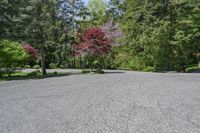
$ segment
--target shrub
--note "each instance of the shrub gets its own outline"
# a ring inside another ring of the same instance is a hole
[[[148,72],[154,72],[155,70],[155,68],[150,66],[147,66],[147,67],[143,69],[143,71]]]
[[[58,75],[59,73],[55,71],[54,73],[53,71],[53,75]]]
[[[198,54],[196,55],[199,62],[200,64],[200,53],[196,53]]]
[[[129,69],[134,70],[140,71],[143,70],[145,65],[144,66],[144,62],[143,59],[140,57],[135,57],[135,58],[130,61],[129,61],[128,65]]]
[[[82,70],[81,73],[86,74],[91,72],[88,70]]]
[[[36,69],[40,69],[40,66],[38,65],[34,65],[34,67],[32,68]]]
[[[25,65],[24,68],[30,68],[30,65]]]
[[[5,72],[6,73],[4,69],[0,69],[0,76],[4,76]]]
[[[56,69],[57,67],[58,66],[54,63],[50,63],[52,64],[49,64],[49,68],[52,69]]]
[[[200,72],[200,68],[197,66],[192,66],[194,67],[190,67],[186,69],[186,71],[187,73]]]
[[[26,62],[28,58],[28,55],[21,45],[19,43],[7,40],[0,40],[0,62],[3,62],[1,63],[0,64],[0,68],[4,68],[6,73],[9,75],[17,68],[15,67],[20,67],[24,66],[24,65]]]
[[[99,74],[104,74],[104,71],[99,68],[97,68],[95,72]]]
[[[198,66],[200,69],[200,53],[197,53],[197,54],[198,64],[199,62]]]
[[[103,69],[103,62],[102,58],[104,58],[111,52],[112,44],[112,39],[111,41],[109,37],[107,37],[105,31],[103,31],[103,29],[99,27],[93,27],[95,28],[90,28],[85,30],[85,31],[80,38],[80,43],[79,45],[75,45],[74,47],[77,55],[90,55],[87,57],[90,57],[88,61],[91,65],[88,66],[91,66],[93,70],[93,68],[98,69]]]
[[[65,69],[66,67],[64,65],[60,65],[60,67],[61,69]]]
[[[28,74],[28,76],[37,76],[41,75],[41,74],[40,70],[35,70],[37,71],[34,71]]]

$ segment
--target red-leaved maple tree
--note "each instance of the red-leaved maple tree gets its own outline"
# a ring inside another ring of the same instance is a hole
[[[30,55],[30,59],[33,60],[37,59],[38,57],[38,50],[34,48],[30,45],[29,44],[25,44],[23,47],[26,52]]]
[[[102,29],[103,28],[97,27],[93,27],[95,28],[90,28],[86,30],[85,31],[80,37],[80,42],[81,42],[76,48],[76,53],[80,54],[87,53],[94,55],[101,56],[108,54],[111,50],[112,46],[112,41],[107,37],[105,33]]]

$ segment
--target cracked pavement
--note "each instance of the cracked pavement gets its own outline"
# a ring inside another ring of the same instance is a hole
[[[120,73],[113,71],[102,75],[94,74],[73,75],[62,77],[58,77],[35,80],[29,80],[7,81],[0,82],[0,133],[200,133],[200,74],[172,74],[134,72],[124,71],[120,71]]]

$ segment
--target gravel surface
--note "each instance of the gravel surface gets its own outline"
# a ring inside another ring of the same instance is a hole
[[[49,78],[37,80],[29,80],[7,81],[0,82],[0,133],[200,133],[200,74],[178,74],[170,73],[166,74],[152,73],[117,71],[107,71],[108,73],[101,75],[94,74],[78,75],[73,75],[62,77]]]

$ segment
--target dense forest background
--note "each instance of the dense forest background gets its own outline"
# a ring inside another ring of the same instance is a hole
[[[108,4],[101,0],[90,0],[86,6],[81,0],[70,1],[66,0],[0,0],[0,39],[4,41],[7,40],[17,42],[23,45],[27,44],[40,52],[40,58],[36,59],[30,59],[27,63],[26,67],[33,67],[37,65],[49,68],[90,68],[91,66],[90,61],[92,57],[86,55],[84,59],[76,55],[73,45],[79,45],[80,41],[81,41],[79,36],[83,34],[86,29],[94,27],[104,27],[109,26],[109,23],[119,26],[122,36],[113,38],[113,46],[111,50],[107,55],[103,57],[103,67],[109,69],[126,69],[144,71],[184,71],[188,66],[198,64],[200,60],[200,0],[110,0]],[[6,67],[2,65],[6,57],[0,49],[0,59],[1,63],[0,67]]]

